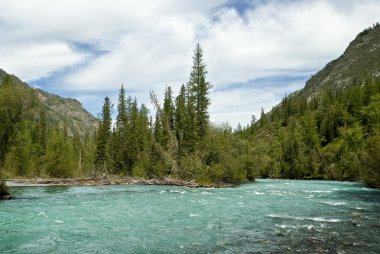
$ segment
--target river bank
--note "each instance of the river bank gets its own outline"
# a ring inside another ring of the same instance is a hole
[[[133,178],[108,178],[104,177],[95,179],[91,178],[74,178],[64,179],[60,178],[44,179],[39,178],[33,179],[7,179],[6,182],[7,186],[11,187],[16,186],[90,186],[113,185],[128,185],[132,184],[141,185],[161,185],[180,186],[192,188],[223,188],[234,187],[234,184],[224,183],[198,183],[193,180],[191,181],[185,181],[180,179],[170,178],[155,179]]]

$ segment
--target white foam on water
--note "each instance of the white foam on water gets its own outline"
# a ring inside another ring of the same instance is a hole
[[[297,226],[285,224],[275,224],[275,226],[283,229],[290,228],[297,229]]]
[[[307,190],[303,192],[310,193],[332,193],[332,190],[326,190],[328,191],[322,190],[315,190],[307,191]]]
[[[342,202],[330,201],[321,201],[320,203],[329,205],[333,206],[337,206],[346,205],[346,202]]]
[[[342,221],[338,219],[319,217],[308,217],[296,216],[292,216],[284,214],[268,214],[267,217],[274,218],[290,219],[304,221],[304,220],[308,220],[322,222],[332,222],[336,223]]]
[[[244,205],[244,203],[242,202],[238,202],[239,205]]]
[[[310,220],[322,222],[332,222],[336,223],[337,222],[341,222],[341,220],[337,219],[320,217],[310,217],[305,219]]]
[[[165,190],[161,190],[159,193],[162,194],[167,192]]]
[[[315,228],[317,226],[313,225],[304,225],[301,227],[306,228],[308,229],[306,230],[311,230]]]
[[[48,217],[44,211],[42,211],[38,213],[38,216],[41,216]]]
[[[266,193],[262,192],[254,191],[254,194],[257,195],[264,195]]]
[[[207,204],[207,200],[203,199],[199,200],[197,202],[202,204],[205,205]]]
[[[201,192],[202,195],[212,195],[213,193],[205,191]]]
[[[189,214],[189,217],[199,217],[201,215],[197,214]]]
[[[272,195],[276,195],[283,196],[287,194],[286,192],[276,191],[271,191],[270,194]]]
[[[60,220],[55,220],[55,222],[59,224],[63,224],[65,222]]]

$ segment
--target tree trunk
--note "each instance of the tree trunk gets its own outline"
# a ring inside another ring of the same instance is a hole
[[[320,153],[317,147],[315,147],[315,149],[317,153],[325,168],[329,175],[329,179],[334,179],[334,177],[332,173],[327,165],[323,159],[323,158]]]

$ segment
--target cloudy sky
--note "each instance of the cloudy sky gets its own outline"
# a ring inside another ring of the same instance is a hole
[[[287,0],[278,1],[248,0],[66,0],[0,0],[0,68],[17,76],[32,85],[62,96],[75,98],[82,102],[86,109],[97,116],[105,96],[109,96],[116,103],[118,89],[124,84],[128,93],[150,107],[148,96],[150,90],[154,90],[161,97],[166,85],[171,85],[176,93],[182,83],[187,83],[192,63],[194,45],[199,41],[204,51],[204,59],[207,64],[208,79],[212,84],[210,113],[211,121],[215,123],[229,122],[233,126],[249,123],[252,114],[258,116],[262,107],[268,112],[283,96],[303,87],[306,80],[328,62],[340,56],[353,38],[365,28],[380,20],[380,0],[343,0],[339,1]]]

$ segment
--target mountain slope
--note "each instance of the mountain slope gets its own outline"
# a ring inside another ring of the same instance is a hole
[[[45,110],[47,114],[47,121],[50,126],[57,126],[62,130],[66,124],[68,132],[71,135],[77,131],[81,136],[84,136],[86,132],[94,133],[98,126],[98,120],[83,108],[82,104],[78,101],[74,99],[68,98],[63,98],[59,96],[52,94],[46,92],[40,89],[34,89],[38,99],[42,106]],[[0,69],[0,85],[2,84],[5,77],[8,76],[12,79],[12,82],[26,89],[30,89],[29,85],[23,82],[18,78],[16,76],[7,74],[4,70]]]
[[[357,35],[355,39],[351,42],[343,54],[343,55],[327,64],[323,69],[314,75],[306,83],[303,93],[307,95],[313,95],[318,94],[321,89],[326,87],[335,88],[343,88],[352,85],[361,85],[361,82],[367,77],[376,77],[380,76],[380,24],[378,23],[372,27],[366,29]]]
[[[308,81],[304,88],[286,97],[267,114],[263,113],[259,121],[237,134],[241,137],[249,139],[251,146],[249,155],[255,163],[254,166],[257,177],[337,179],[341,180],[364,181],[370,186],[380,187],[380,38],[380,24],[362,31],[350,44],[341,57],[329,63]]]

